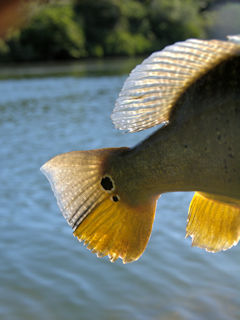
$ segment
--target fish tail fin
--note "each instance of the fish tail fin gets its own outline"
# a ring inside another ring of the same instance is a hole
[[[237,244],[240,238],[240,203],[233,202],[231,199],[210,194],[196,192],[191,202],[188,215],[188,221],[186,231],[186,237],[191,236],[192,238],[192,245],[205,249],[211,252],[217,252],[222,250],[226,250]]]
[[[121,199],[121,195],[116,194],[116,187],[113,178],[107,174],[108,164],[112,158],[129,149],[127,148],[116,148],[114,149],[103,149],[87,151],[76,151],[59,155],[52,159],[42,166],[41,171],[45,174],[49,181],[63,215],[73,229],[73,234],[91,250],[100,257],[108,255],[112,262],[118,258],[122,259],[124,264],[138,259],[144,251],[151,233],[154,218],[156,203],[156,198],[152,199],[139,205],[133,205],[126,203]]]

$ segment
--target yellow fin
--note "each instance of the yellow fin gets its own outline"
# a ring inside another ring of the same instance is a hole
[[[59,206],[68,223],[72,226],[75,235],[80,241],[84,241],[87,247],[98,255],[99,257],[108,255],[111,261],[115,261],[118,257],[122,259],[124,263],[130,262],[138,259],[143,252],[146,246],[151,233],[157,199],[155,198],[136,206],[132,206],[123,201],[120,194],[116,194],[116,187],[112,178],[106,174],[107,160],[113,156],[117,156],[119,153],[126,152],[127,148],[115,148],[111,149],[103,149],[87,151],[77,151],[71,152],[57,156],[46,163],[41,169],[48,179],[51,185]]]
[[[189,39],[182,42],[178,42],[165,48],[161,51],[154,53],[133,70],[125,82],[117,100],[111,117],[116,128],[132,132],[140,131],[159,124],[168,123],[170,119],[171,112],[177,101],[185,90],[193,83],[211,69],[223,61],[240,54],[240,45],[236,42],[213,40],[207,40]]]
[[[108,197],[91,212],[91,213],[78,227],[74,233],[79,239],[84,241],[87,247],[97,253],[98,256],[104,256],[108,255],[112,262],[120,257],[123,261],[124,264],[138,259],[144,251],[150,236],[155,212],[156,201],[152,201],[144,205],[133,207],[121,201],[121,198],[118,202],[114,202]]]
[[[188,215],[188,221],[186,231],[186,237],[191,236],[192,238],[192,245],[197,247],[204,248],[208,251],[215,252],[228,249],[237,244],[240,238],[240,202],[231,199],[210,194],[196,192],[191,202]]]

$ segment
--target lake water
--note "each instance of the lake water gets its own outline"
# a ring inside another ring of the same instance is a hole
[[[190,239],[184,239],[187,213],[192,193],[176,193],[163,195],[159,200],[151,239],[143,256],[136,262],[124,265],[119,261],[113,264],[106,259],[99,259],[79,243],[72,235],[72,231],[60,213],[48,182],[39,170],[40,166],[54,155],[68,151],[115,146],[133,146],[150,133],[124,134],[114,129],[110,119],[110,115],[114,102],[130,68],[134,65],[134,60],[124,66],[115,61],[116,67],[108,61],[99,67],[71,64],[59,66],[47,66],[2,68],[0,87],[0,132],[1,146],[0,153],[1,173],[0,196],[0,319],[19,320],[78,320],[135,320],[185,320],[215,319],[219,320],[240,319],[240,245],[228,251],[216,254],[208,253],[197,248],[192,248]],[[10,78],[4,79],[8,74]]]

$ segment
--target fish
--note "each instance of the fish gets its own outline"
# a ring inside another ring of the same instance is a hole
[[[226,250],[237,244],[240,237],[240,35],[230,37],[226,40],[213,40],[190,39],[172,44],[148,57],[130,73],[119,94],[111,118],[116,128],[128,132],[137,132],[158,125],[157,130],[134,147],[108,148],[83,151],[73,151],[55,156],[44,164],[41,169],[49,181],[63,215],[73,230],[73,235],[99,257],[109,256],[111,263],[120,258],[124,264],[139,259],[147,246],[152,230],[157,202],[161,194],[169,192],[184,192],[193,191],[194,195],[189,207],[186,229],[186,237],[191,237],[193,245],[211,252]]]

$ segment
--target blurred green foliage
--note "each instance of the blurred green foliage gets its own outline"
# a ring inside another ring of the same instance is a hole
[[[83,28],[86,39],[86,47],[87,51],[90,56],[98,56],[135,55],[151,51],[151,26],[149,25],[148,8],[143,2],[134,0],[102,0],[98,1],[92,0],[82,0],[75,4],[76,13],[83,19]]]
[[[150,18],[152,29],[157,39],[161,39],[162,45],[166,46],[169,42],[173,42],[185,39],[191,37],[199,38],[204,36],[204,22],[202,17],[198,11],[198,2],[194,0],[153,0],[151,3]]]
[[[149,53],[154,50],[158,50],[167,44],[191,37],[204,37],[206,32],[204,11],[214,0],[128,0],[67,0],[51,2],[40,7],[24,27],[11,33],[5,41],[0,40],[0,60],[21,61],[65,59],[75,59],[87,57],[120,56],[130,56]]]
[[[6,60],[21,61],[58,59],[79,58],[86,56],[84,33],[81,27],[81,22],[76,20],[73,6],[69,4],[65,5],[59,5],[55,4],[53,5],[43,6],[31,20],[23,29],[14,31],[0,47],[0,52],[1,58]]]

